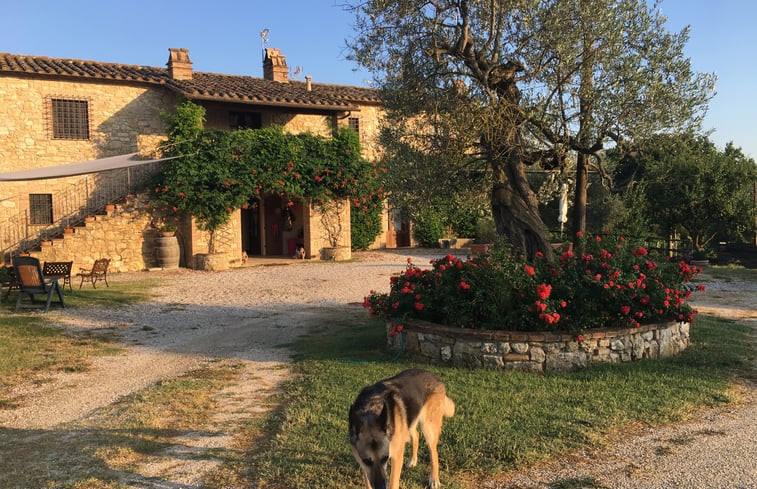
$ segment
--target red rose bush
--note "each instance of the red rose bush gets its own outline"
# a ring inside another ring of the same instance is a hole
[[[525,262],[514,255],[506,245],[499,243],[488,255],[471,257],[466,260],[450,255],[430,262],[431,267],[422,268],[410,262],[402,273],[391,278],[389,294],[370,291],[363,304],[374,317],[394,323],[393,335],[403,330],[402,321],[413,318],[455,327],[523,331],[560,331],[579,334],[588,329],[607,327],[637,327],[642,324],[671,321],[692,322],[696,313],[687,302],[693,289],[691,281],[701,270],[684,262],[652,256],[645,247],[629,245],[624,239],[605,236],[581,236],[581,245],[574,251],[564,251],[551,263],[538,254],[533,262]]]

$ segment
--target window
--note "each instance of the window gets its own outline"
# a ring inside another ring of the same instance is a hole
[[[29,204],[30,224],[35,225],[45,225],[53,223],[52,194],[29,194]]]
[[[239,129],[259,129],[262,127],[261,114],[256,112],[229,112],[230,120],[230,128],[234,130]]]
[[[89,128],[88,101],[84,100],[79,100],[61,99],[53,98],[51,101],[51,113],[52,135],[54,139],[79,139],[77,140],[89,139]]]
[[[359,118],[355,117],[350,117],[348,120],[349,127],[355,131],[358,135],[359,137],[360,133],[360,122]]]

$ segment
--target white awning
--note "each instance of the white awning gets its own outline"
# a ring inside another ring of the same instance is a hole
[[[132,153],[130,154],[122,155],[81,162],[75,162],[66,164],[28,170],[3,173],[0,174],[0,181],[15,181],[38,180],[73,176],[123,168],[173,159],[179,156],[148,160],[144,160],[138,159],[138,153]]]

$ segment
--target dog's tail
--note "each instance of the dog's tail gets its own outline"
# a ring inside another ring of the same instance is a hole
[[[453,416],[455,412],[455,403],[449,397],[445,396],[443,407],[443,416],[448,418]]]

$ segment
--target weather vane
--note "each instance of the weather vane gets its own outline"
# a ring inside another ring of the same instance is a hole
[[[260,32],[261,42],[261,49],[263,57],[264,59],[265,57],[265,44],[269,43],[268,42],[268,39],[269,29],[265,28]]]

